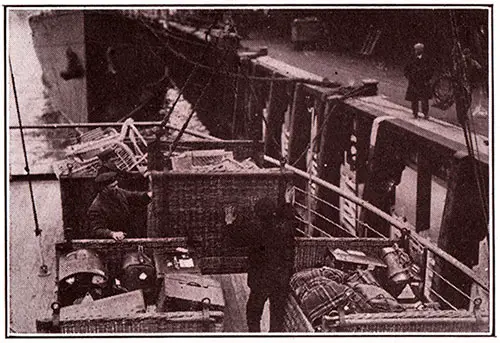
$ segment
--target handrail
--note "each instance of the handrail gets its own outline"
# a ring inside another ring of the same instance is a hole
[[[451,264],[470,278],[484,290],[490,292],[487,284],[480,280],[474,271],[443,250],[436,246],[427,239],[415,233],[415,230],[409,222],[402,222],[393,217],[366,201],[356,196],[349,193],[334,185],[304,171],[285,163],[284,168],[299,176],[312,181],[336,193],[358,205],[374,213],[408,235],[423,246],[429,249],[435,254]],[[121,127],[123,123],[106,122],[101,123],[53,124],[23,126],[24,129],[31,128],[57,128],[100,127],[105,126],[112,127],[114,126]],[[203,134],[190,130],[184,131],[191,135],[206,139],[222,141],[222,139],[212,136]],[[264,154],[264,160],[277,166],[281,166],[280,161]],[[152,126],[159,125],[161,122],[135,122],[134,125],[139,126]],[[181,129],[167,124],[168,128],[179,131]],[[9,129],[19,129],[15,126],[10,126]]]
[[[104,122],[100,123],[64,123],[50,124],[28,125],[23,125],[23,129],[46,129],[81,128],[113,127],[122,127],[124,123],[108,122]],[[222,139],[212,136],[197,132],[192,130],[186,129],[185,132],[193,136],[206,139],[217,140],[221,141]],[[159,121],[147,121],[143,122],[134,122],[134,126],[138,127],[151,126],[160,126],[161,122]],[[176,131],[180,131],[181,129],[167,123],[166,127]],[[9,127],[10,130],[17,129],[21,127],[14,125]]]
[[[309,180],[310,179],[316,183],[332,191],[376,214],[387,221],[392,225],[399,229],[430,250],[435,254],[451,264],[473,280],[477,284],[486,291],[489,292],[488,286],[482,281],[479,278],[474,271],[443,250],[433,244],[428,240],[415,233],[410,223],[406,222],[401,222],[368,202],[361,199],[345,191],[338,187],[304,171],[287,164],[285,164],[284,168],[300,176]],[[266,155],[265,154],[264,160],[275,165],[279,166],[281,165],[280,161]]]

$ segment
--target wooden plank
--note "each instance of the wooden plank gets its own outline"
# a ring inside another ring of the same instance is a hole
[[[209,275],[214,279],[220,282],[222,287],[226,304],[224,311],[224,332],[247,332],[246,319],[246,301],[248,297],[248,289],[246,286],[246,274],[219,274],[217,275]]]

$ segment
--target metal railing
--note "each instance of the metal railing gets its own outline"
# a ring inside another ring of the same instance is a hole
[[[489,290],[488,283],[482,280],[477,273],[417,233],[411,223],[401,221],[382,211],[369,203],[350,193],[311,174],[287,164],[283,167],[306,180],[331,190],[342,197],[374,213],[386,221],[396,229],[400,231],[402,237],[406,239],[407,248],[416,256],[418,251],[424,264],[420,265],[423,282],[423,289],[426,299],[435,299],[445,304],[451,309],[458,309],[447,296],[439,293],[433,285],[439,280],[459,296],[464,298],[469,304],[469,309],[478,305],[481,301],[467,293],[454,284],[436,268],[438,259],[448,268],[452,266],[458,273],[462,273],[471,283],[476,285],[484,294],[483,300],[489,301]],[[333,228],[339,229],[353,237],[357,236],[332,218],[328,218],[311,206],[298,201],[297,197],[305,200],[312,199],[340,211],[340,208],[331,204],[317,196],[295,186],[293,192],[308,196],[294,197],[294,204],[303,214],[306,210],[305,218],[317,217],[324,221]],[[300,230],[304,235],[310,236],[316,235],[333,238],[332,234],[308,221],[300,216],[299,221],[316,232],[311,233],[306,230]],[[365,227],[370,231],[382,238],[390,239],[357,218],[353,218],[358,225]],[[276,165],[280,165],[279,161],[268,156],[263,156],[266,161]]]
[[[287,164],[283,165],[277,160],[268,156],[264,156],[264,160],[270,163],[283,168],[308,181],[308,186],[312,183],[325,188],[379,216],[401,232],[402,237],[407,239],[409,250],[420,251],[423,257],[424,265],[421,265],[424,283],[425,296],[438,299],[453,309],[458,309],[446,297],[435,290],[432,283],[437,279],[441,280],[455,292],[472,304],[477,304],[477,300],[449,281],[436,267],[436,260],[440,259],[465,275],[468,279],[485,293],[486,297],[489,297],[489,288],[488,283],[483,281],[475,272],[452,256],[435,245],[425,238],[417,234],[410,223],[401,221],[354,195],[309,173]],[[294,205],[304,213],[308,219],[316,217],[351,236],[356,237],[356,234],[350,231],[339,223],[333,218],[329,218],[309,204],[295,201]],[[108,127],[121,126],[121,123],[98,123],[96,124],[61,124],[35,125],[23,127],[27,129],[82,128]],[[305,200],[319,202],[340,212],[340,207],[329,203],[315,194],[310,194],[311,186],[304,190],[294,186],[294,194],[302,194]],[[299,217],[299,221],[309,228],[313,229],[320,236],[334,238],[332,234],[314,224],[312,221]],[[362,221],[356,215],[355,222],[376,234],[381,238],[388,238]],[[222,140],[215,137],[194,132],[188,130],[186,133],[193,136],[213,140]],[[136,122],[135,126],[142,127],[159,125],[159,122]],[[312,236],[311,232],[300,230],[305,236]],[[15,130],[19,128],[11,125],[10,129]],[[174,130],[180,130],[179,128],[168,126]]]

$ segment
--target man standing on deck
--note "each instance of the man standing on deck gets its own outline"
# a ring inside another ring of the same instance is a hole
[[[99,189],[99,193],[94,200],[88,211],[90,238],[111,238],[116,241],[120,241],[127,237],[140,237],[143,230],[137,227],[137,221],[131,211],[134,206],[145,206],[151,201],[152,192],[135,192],[126,190],[118,187],[117,172],[110,171],[103,167],[99,171],[95,181]]]
[[[432,92],[431,81],[434,72],[432,62],[424,53],[424,46],[421,42],[414,45],[414,55],[404,70],[404,74],[408,81],[408,86],[405,99],[411,102],[411,106],[414,117],[418,119],[419,105],[419,101],[422,105],[421,108],[425,118],[428,119],[429,115],[429,99],[432,98]]]
[[[270,332],[282,332],[286,301],[289,293],[289,280],[293,272],[294,260],[294,210],[291,204],[286,204],[277,210],[275,203],[270,198],[262,198],[257,201],[254,207],[255,218],[238,218],[238,224],[233,224],[236,218],[231,207],[225,209],[226,215],[225,220],[228,227],[230,238],[235,245],[249,247],[248,264],[248,284],[250,292],[246,310],[247,323],[249,332],[261,332],[260,324],[265,302],[268,298],[270,302]]]

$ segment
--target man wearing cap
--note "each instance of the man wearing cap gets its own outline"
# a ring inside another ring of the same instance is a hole
[[[408,81],[408,86],[405,99],[411,102],[411,106],[414,117],[418,119],[419,105],[419,101],[421,104],[421,109],[426,119],[429,117],[429,100],[432,96],[431,80],[434,73],[432,60],[424,54],[424,46],[421,42],[414,45],[414,55],[404,70],[404,74]]]
[[[117,173],[102,167],[99,171],[95,181],[99,188],[99,192],[88,210],[88,214],[90,234],[91,238],[111,238],[117,241],[121,241],[126,237],[140,237],[142,229],[138,227],[136,218],[132,213],[132,207],[146,206],[151,200],[151,192],[139,192],[129,191],[118,187]]]

